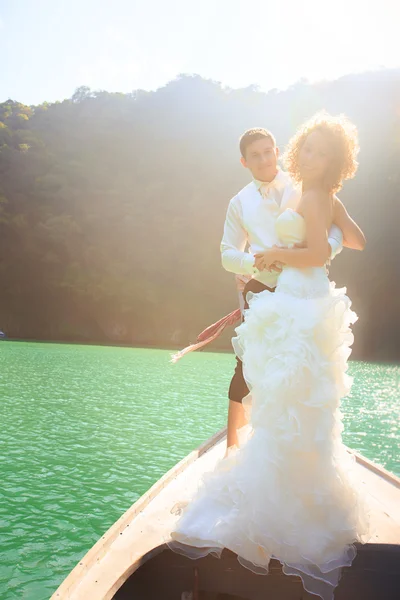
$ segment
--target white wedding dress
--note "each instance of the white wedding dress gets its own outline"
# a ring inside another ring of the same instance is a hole
[[[193,558],[228,549],[236,553],[241,564],[257,573],[267,573],[270,558],[281,561],[285,574],[300,575],[306,590],[326,600],[331,600],[343,566],[350,566],[356,554],[354,542],[366,540],[367,521],[359,489],[353,475],[353,460],[342,443],[340,401],[350,390],[351,379],[345,374],[353,336],[349,327],[357,318],[343,289],[335,289],[335,284],[330,282],[325,268],[298,269],[286,267],[281,274],[275,293],[265,291],[251,296],[244,322],[236,329],[237,337],[233,339],[234,349],[243,362],[244,375],[252,394],[243,401],[250,414],[250,426],[242,430],[240,449],[221,460],[214,471],[205,475],[197,493],[183,512],[172,535],[171,548]],[[275,229],[282,245],[289,246],[305,240],[305,224],[301,215],[288,208],[278,218]]]

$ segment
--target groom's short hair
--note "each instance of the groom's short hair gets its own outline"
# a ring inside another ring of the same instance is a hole
[[[240,139],[240,143],[239,144],[241,155],[245,158],[246,151],[249,145],[258,140],[263,138],[270,139],[275,147],[276,145],[276,140],[271,132],[263,128],[254,128],[248,130],[244,132]]]

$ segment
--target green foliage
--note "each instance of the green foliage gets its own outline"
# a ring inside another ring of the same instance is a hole
[[[368,246],[363,254],[345,251],[335,261],[331,272],[338,285],[346,285],[361,322],[356,328],[355,357],[373,359],[398,358],[398,299],[400,295],[397,259],[398,252],[400,133],[398,108],[400,71],[393,70],[346,77],[334,82],[311,85],[302,81],[283,92],[273,90],[267,95],[252,87],[233,91],[200,77],[183,75],[156,92],[136,91],[130,94],[94,92],[83,85],[70,100],[30,108],[12,100],[0,104],[0,272],[2,287],[0,298],[0,325],[10,336],[52,339],[68,339],[158,345],[182,345],[194,340],[198,331],[238,305],[232,276],[220,267],[219,246],[226,209],[230,198],[248,181],[248,174],[239,166],[238,139],[243,130],[256,125],[271,128],[282,146],[300,123],[322,107],[334,113],[345,112],[359,126],[361,146],[359,175],[339,194],[367,234]],[[222,342],[229,347],[229,335]]]

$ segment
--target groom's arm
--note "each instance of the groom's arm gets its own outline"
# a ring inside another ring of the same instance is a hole
[[[227,271],[241,275],[254,275],[257,271],[254,266],[254,255],[244,251],[248,240],[247,233],[243,227],[241,211],[239,200],[237,196],[231,200],[229,204],[225,221],[223,237],[220,246],[222,265]]]

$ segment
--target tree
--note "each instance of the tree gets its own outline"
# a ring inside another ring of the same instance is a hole
[[[334,113],[346,112],[360,128],[361,151],[359,175],[339,194],[366,232],[368,241],[367,250],[362,254],[345,251],[335,260],[330,273],[339,285],[346,285],[360,319],[353,356],[371,359],[398,359],[399,322],[396,303],[400,293],[397,262],[399,247],[397,227],[400,150],[399,114],[396,108],[400,99],[400,69],[353,76],[312,85],[302,81],[286,91],[273,90],[267,95],[252,87],[233,91],[198,76],[181,76],[155,92],[110,93],[79,87],[70,100],[30,108],[12,100],[0,104],[0,273],[2,284],[0,299],[0,325],[12,337],[123,342],[132,344],[179,345],[194,340],[199,330],[237,306],[233,278],[220,267],[219,244],[228,201],[248,180],[238,161],[238,138],[245,129],[258,124],[272,129],[282,146],[300,123],[322,107]],[[219,343],[230,346],[227,335]]]

